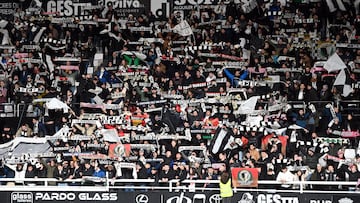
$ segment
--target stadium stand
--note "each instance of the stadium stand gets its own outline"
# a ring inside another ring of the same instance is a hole
[[[20,1],[1,6],[0,35],[0,131],[1,183],[19,185],[118,186],[129,192],[133,186],[160,187],[175,186],[177,190],[183,186],[206,189],[219,188],[218,181],[223,172],[229,172],[237,184],[253,188],[241,171],[248,171],[260,181],[279,181],[279,186],[254,184],[256,188],[285,190],[294,189],[315,190],[357,190],[357,186],[346,184],[360,179],[359,123],[360,111],[359,85],[360,61],[360,24],[359,2],[340,1],[335,4],[330,1],[242,1],[238,0],[170,1],[77,1],[35,0],[27,2]],[[319,181],[312,184],[292,184],[292,181]],[[203,196],[198,195],[193,198],[202,200]],[[328,185],[317,183],[328,180]],[[335,182],[345,183],[340,187]],[[35,180],[52,180],[45,182]]]

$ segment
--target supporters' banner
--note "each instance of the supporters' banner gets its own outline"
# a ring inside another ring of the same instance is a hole
[[[102,108],[115,110],[120,109],[120,106],[116,104],[96,104],[81,102],[80,105],[80,107],[87,108],[93,108],[102,109]]]
[[[232,175],[232,179],[233,187],[257,187],[258,185],[258,181],[259,169],[257,168],[233,168],[231,169]]]
[[[344,138],[354,138],[360,136],[360,133],[357,131],[340,131],[334,130],[336,131],[332,131],[332,134],[340,136]]]
[[[15,53],[13,56],[16,58],[24,58],[28,57],[28,53]]]
[[[336,43],[336,47],[339,48],[343,48],[356,49],[360,49],[360,44],[350,43]]]
[[[79,70],[79,66],[65,65],[61,65],[60,68],[62,70],[77,70],[75,71]]]
[[[229,55],[224,54],[220,54],[220,57],[225,59],[237,61],[242,61],[242,58],[240,57]]]
[[[113,125],[116,124],[125,124],[124,117],[122,116],[107,116],[102,118],[102,123],[105,124]]]
[[[0,14],[3,16],[13,15],[16,10],[16,9],[20,7],[19,4],[20,3],[16,3],[13,1],[11,2],[6,2],[0,3]]]
[[[42,88],[25,88],[21,87],[17,89],[16,88],[16,92],[25,93],[43,93],[45,90]]]
[[[8,160],[12,159],[10,157],[14,158],[18,158],[22,156],[24,154],[28,154],[31,148],[31,154],[28,155],[34,158],[36,154],[45,153],[49,153],[51,148],[46,138],[39,138],[35,139],[27,137],[16,137],[16,138],[11,141],[12,142],[5,143],[0,145],[0,158],[3,159],[7,156]],[[9,151],[13,152],[9,156]]]

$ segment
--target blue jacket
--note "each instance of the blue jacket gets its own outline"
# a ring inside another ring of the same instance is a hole
[[[105,178],[106,176],[105,172],[104,171],[100,169],[99,171],[94,171],[93,175],[94,177]]]
[[[225,67],[224,71],[225,75],[230,79],[232,86],[237,87],[238,85],[238,80],[245,80],[247,78],[249,74],[247,70],[246,70],[240,75],[239,79],[236,79],[234,75],[228,70]]]

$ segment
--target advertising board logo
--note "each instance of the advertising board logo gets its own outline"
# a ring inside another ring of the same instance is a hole
[[[185,200],[185,203],[192,203],[192,199],[191,199],[188,197],[184,196],[184,195],[183,191],[180,195],[181,196],[175,196],[168,198],[169,199],[165,202],[168,203],[183,203]]]
[[[51,0],[46,2],[46,11],[49,12],[58,12],[59,14],[59,16],[69,16],[67,17],[76,16],[82,16],[91,14],[86,10],[84,8],[88,6],[91,6],[91,2],[79,3],[74,1],[68,0]]]
[[[35,195],[35,200],[38,201],[38,200],[45,201],[74,201],[78,200],[83,201],[116,201],[118,200],[117,193],[101,193],[93,192],[95,193],[85,192],[80,193],[68,192],[36,192]]]
[[[151,1],[151,10],[154,15],[159,18],[166,18],[166,16],[169,16],[170,12],[170,1],[168,0],[157,0],[155,1]]]
[[[332,203],[332,201],[330,200],[310,200],[310,202],[308,203]]]
[[[222,201],[222,197],[221,199],[220,194],[214,194],[209,197],[209,202],[212,203],[221,203]]]
[[[254,196],[249,193],[245,193],[242,195],[242,199],[239,201],[237,202],[240,203],[254,203],[253,197]]]
[[[184,5],[188,4],[193,5],[210,5],[214,2],[211,2],[214,0],[175,0],[174,3],[174,5]]]
[[[286,197],[282,196],[279,194],[259,194],[257,197],[257,203],[270,203],[268,202],[275,203],[299,203],[299,198],[297,197]]]
[[[102,0],[98,1],[99,6],[100,5],[107,6],[111,6],[114,8],[112,9],[125,8],[139,8],[143,6],[139,0]]]
[[[149,199],[147,195],[143,194],[138,194],[135,199],[136,203],[148,203],[149,201]]]
[[[338,203],[351,203],[355,202],[351,199],[346,197],[344,198],[342,198],[338,200]]]
[[[30,192],[12,192],[11,195],[11,203],[33,203],[33,194]]]

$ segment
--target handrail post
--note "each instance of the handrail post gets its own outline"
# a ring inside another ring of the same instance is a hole
[[[19,113],[19,108],[20,110],[19,105],[22,103],[18,103],[16,109],[16,114],[18,118],[20,114]]]
[[[106,188],[107,192],[109,192],[109,186],[110,182],[108,177],[109,175],[109,174],[107,171],[106,174],[105,180]]]
[[[303,192],[303,180],[301,178],[300,183],[300,194],[304,193]]]
[[[169,184],[169,192],[172,192],[172,181],[170,179]]]

